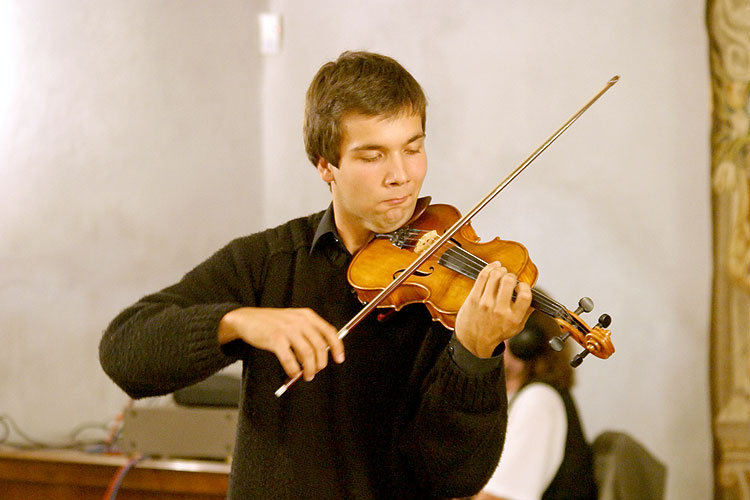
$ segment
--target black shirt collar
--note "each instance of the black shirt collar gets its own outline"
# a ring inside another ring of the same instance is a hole
[[[336,230],[333,213],[333,206],[331,203],[324,213],[318,225],[311,244],[311,252],[313,251],[321,238],[325,235],[331,233],[334,237],[338,239],[338,235]]]
[[[315,249],[324,242],[335,242],[336,245],[348,255],[349,255],[336,229],[332,202],[323,214],[323,215],[318,225],[311,244],[310,253],[312,254]]]

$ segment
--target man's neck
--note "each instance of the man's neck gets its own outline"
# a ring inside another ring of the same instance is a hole
[[[366,246],[374,237],[374,233],[368,232],[367,236],[357,237],[353,236],[349,237],[340,234],[342,242],[350,254],[354,255],[362,248]]]
[[[339,236],[346,249],[353,255],[358,251],[369,243],[374,237],[374,233],[363,226],[352,222],[351,220],[342,219],[340,212],[336,210],[336,204],[334,200],[334,223]]]
[[[358,251],[365,246],[374,238],[374,232],[365,229],[355,230],[339,221],[334,218],[337,232],[342,242],[350,254],[354,255]]]

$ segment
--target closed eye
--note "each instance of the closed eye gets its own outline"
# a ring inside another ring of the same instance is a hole
[[[424,146],[424,141],[425,137],[423,133],[411,139],[405,146],[404,151],[406,154],[413,155],[423,152]]]
[[[373,155],[364,155],[359,157],[360,160],[364,162],[370,163],[378,161],[382,156],[383,155],[377,154]]]

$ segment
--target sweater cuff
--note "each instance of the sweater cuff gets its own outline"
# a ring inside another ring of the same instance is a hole
[[[219,345],[217,331],[218,325],[222,317],[230,311],[242,306],[236,304],[228,303],[196,306],[190,322],[190,333],[186,338],[186,342],[193,345],[191,351],[194,357],[192,362],[197,364],[198,369],[204,367],[209,370],[216,370],[217,364],[220,366],[228,362],[234,361],[241,350],[242,342],[230,342],[223,345]],[[221,361],[217,354],[226,359]]]
[[[457,348],[454,344],[452,354],[449,345],[447,350],[441,355],[432,371],[433,375],[424,382],[430,387],[426,391],[434,398],[443,400],[445,404],[468,413],[486,413],[495,411],[507,404],[505,386],[504,369],[501,355],[493,368],[480,373],[465,371],[454,358]],[[485,361],[478,358],[477,361]],[[474,355],[467,351],[470,356]]]
[[[457,338],[455,334],[453,334],[448,347],[448,352],[455,363],[465,372],[471,374],[481,374],[490,372],[497,368],[502,362],[502,357],[505,347],[505,342],[500,343],[493,353],[492,357],[488,358],[481,358],[476,356],[464,346]]]

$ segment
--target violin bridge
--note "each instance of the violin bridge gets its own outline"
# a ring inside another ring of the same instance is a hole
[[[435,229],[427,232],[420,237],[415,246],[415,253],[420,254],[426,250],[440,237]]]

